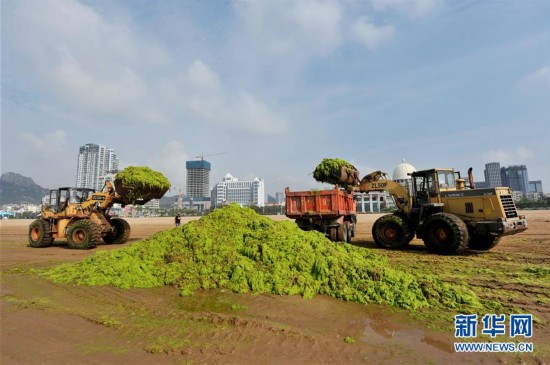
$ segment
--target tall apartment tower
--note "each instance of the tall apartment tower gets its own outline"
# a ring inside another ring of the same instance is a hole
[[[487,187],[498,187],[503,186],[503,183],[501,179],[501,171],[500,164],[501,163],[497,162],[486,163],[484,173],[485,177],[485,181],[487,185]]]
[[[510,187],[512,191],[520,191],[526,194],[529,190],[529,184],[528,173],[526,165],[512,165],[514,166],[504,167],[501,170],[501,174],[503,185]]]
[[[199,198],[210,197],[210,186],[209,188],[211,166],[210,162],[203,160],[199,160],[195,161],[186,161],[187,177],[187,181],[186,194],[188,198]]]
[[[77,167],[76,187],[89,188],[97,190],[102,188],[100,180],[103,176],[118,170],[119,161],[116,155],[115,150],[101,145],[93,144],[87,144],[80,147],[79,151]]]

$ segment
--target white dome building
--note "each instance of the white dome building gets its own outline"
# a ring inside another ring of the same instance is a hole
[[[403,158],[402,161],[399,165],[397,165],[393,172],[392,180],[399,183],[409,191],[409,194],[412,190],[411,178],[410,174],[416,171],[416,168],[412,165],[406,162]]]
[[[405,159],[402,159],[402,163],[401,163],[395,168],[393,172],[392,179],[393,180],[397,182],[406,182],[410,180],[411,178],[410,174],[416,171],[416,168],[412,165],[408,163],[405,162]]]
[[[357,209],[357,213],[380,212],[384,208],[392,209],[396,207],[392,197],[386,192],[369,192],[367,193],[359,193],[355,194]],[[402,161],[393,171],[392,180],[399,183],[403,186],[410,192],[412,187],[411,182],[411,177],[409,174],[416,171],[416,168],[410,164],[406,163],[404,159]]]

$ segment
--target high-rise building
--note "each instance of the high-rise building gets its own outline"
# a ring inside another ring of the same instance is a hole
[[[501,177],[503,185],[504,186],[510,187],[512,191],[520,191],[524,193],[527,193],[529,189],[529,184],[528,173],[526,165],[512,165],[514,166],[504,167],[501,170]]]
[[[262,179],[256,178],[251,181],[240,181],[229,173],[223,178],[222,182],[217,183],[212,189],[211,194],[211,206],[214,207],[232,203],[236,203],[243,206],[257,206],[261,207],[265,205],[265,191],[264,182]]]
[[[504,185],[501,178],[501,170],[499,162],[486,163],[484,173],[485,177],[486,187],[499,187]]]
[[[114,149],[108,148],[104,146],[95,144],[87,144],[80,147],[77,166],[76,187],[89,188],[97,190],[101,189],[100,182],[101,177],[110,173],[117,171],[119,162]]]
[[[541,180],[537,180],[535,181],[529,181],[529,192],[543,193],[542,185],[542,181]]]
[[[485,188],[489,188],[488,183],[487,185],[486,181],[476,181],[478,182],[474,182],[475,188],[480,189]]]
[[[186,161],[187,177],[186,197],[190,198],[197,198],[210,197],[210,189],[209,185],[210,177],[211,165],[208,161],[202,160],[195,161]]]

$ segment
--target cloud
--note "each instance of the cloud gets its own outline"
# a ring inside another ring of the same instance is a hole
[[[51,133],[48,133],[41,137],[39,137],[29,132],[21,133],[20,138],[23,144],[24,150],[30,151],[37,154],[48,158],[62,155],[65,151],[66,141],[66,132],[59,130]]]
[[[57,102],[64,109],[72,110],[97,122],[107,118],[134,123],[144,122],[153,123],[167,120],[161,110],[155,108],[150,96],[151,85],[147,80],[147,69],[155,69],[168,63],[167,55],[160,48],[149,44],[142,38],[138,39],[128,25],[119,20],[109,21],[87,6],[71,0],[33,2],[30,8],[26,2],[11,2],[3,29],[3,45],[10,55],[6,67],[13,73],[20,73],[20,78],[40,92],[48,103]]]
[[[381,44],[388,41],[394,37],[395,31],[394,27],[390,25],[382,26],[377,26],[369,21],[366,16],[359,17],[352,25],[351,28],[352,37],[357,41],[364,44],[367,48],[371,49],[375,48]]]
[[[286,120],[275,111],[250,92],[243,90],[225,87],[219,75],[207,64],[201,60],[195,60],[188,68],[175,79],[164,80],[160,89],[166,101],[182,115],[187,115],[198,121],[220,126],[224,126],[231,130],[240,129],[256,134],[265,135],[280,134],[286,130]]]
[[[212,70],[206,64],[200,60],[195,60],[189,67],[187,71],[190,82],[193,87],[196,91],[201,91],[213,93],[220,91],[221,87],[221,82],[218,75]]]
[[[45,187],[55,188],[59,185],[72,185],[77,181],[73,180],[76,175],[75,165],[76,159],[75,154],[68,150],[66,134],[64,131],[58,130],[41,136],[28,132],[23,133],[18,136],[21,143],[17,145],[17,150],[13,151],[1,151],[4,153],[8,152],[15,153],[26,162],[17,168],[17,172],[34,178],[37,183]],[[60,176],[63,177],[60,182]],[[67,180],[69,176],[71,180]]]
[[[533,72],[525,76],[519,80],[518,85],[521,90],[528,91],[537,91],[544,90],[548,92],[550,83],[550,66],[544,66]]]
[[[172,185],[171,190],[172,193],[178,193],[180,188],[184,188],[186,181],[186,161],[189,160],[189,156],[185,151],[183,144],[179,141],[170,141],[159,149],[147,156],[147,165],[156,170],[164,174],[168,178]]]
[[[83,69],[83,65],[78,63],[68,50],[52,73],[52,82],[58,86],[59,92],[63,94],[63,98],[80,109],[103,114],[119,113],[135,107],[144,97],[146,93],[146,87],[137,75],[129,68],[120,69],[118,75],[113,78],[107,78],[106,75],[93,74],[91,69]]]
[[[491,150],[484,154],[483,158],[486,163],[491,162],[500,162],[502,166],[520,164],[525,164],[527,160],[534,156],[532,150],[521,146],[513,150]]]
[[[532,157],[533,157],[533,152],[530,150],[524,147],[518,147],[516,150],[516,155],[522,160],[528,159]]]
[[[330,1],[305,0],[301,1],[243,1],[234,3],[237,14],[244,20],[246,30],[265,52],[274,55],[286,55],[296,52],[305,53],[315,56],[326,56],[336,49],[341,44],[341,22],[343,9],[338,2]]]
[[[177,55],[171,50],[164,49],[158,44],[149,42],[147,37],[137,32],[125,18],[100,14],[90,7],[73,0],[39,1],[31,9],[19,2],[11,2],[6,29],[7,48],[4,53],[10,54],[9,71],[17,73],[44,97],[42,102],[49,107],[57,103],[57,108],[72,113],[79,121],[112,122],[134,125],[142,123],[155,124],[173,124],[191,120],[245,130],[257,134],[277,134],[285,130],[286,121],[253,91],[226,87],[216,71],[199,57],[183,68],[171,59]],[[315,38],[323,44],[334,42],[333,30],[323,28],[333,17],[331,10],[334,5],[312,2],[294,4],[287,20],[301,29],[306,43]],[[251,4],[251,8],[261,7]]]
[[[412,19],[419,19],[433,14],[442,6],[442,0],[371,0],[374,9],[378,11],[383,11],[388,10],[397,12],[403,14]]]

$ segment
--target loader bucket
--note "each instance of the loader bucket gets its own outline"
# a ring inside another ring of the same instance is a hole
[[[355,185],[359,182],[358,171],[353,168],[349,168],[342,166],[340,170],[335,171],[327,178],[328,182],[333,184],[346,185]]]
[[[153,199],[158,199],[162,198],[169,188],[153,187],[137,183],[129,184],[119,180],[115,180],[115,188],[117,193],[125,205],[142,205],[148,202]]]
[[[160,199],[169,189],[171,185],[167,178],[161,173],[150,169],[147,167],[135,167],[131,166],[126,168],[115,176],[114,185],[119,200],[123,201],[125,205],[130,204],[142,205],[153,199]]]
[[[357,185],[359,181],[359,174],[357,169],[352,165],[346,161],[337,158],[335,159],[326,158],[316,168],[313,174],[314,179],[320,182],[345,186],[348,185]]]

